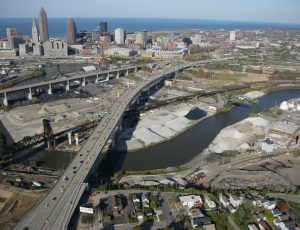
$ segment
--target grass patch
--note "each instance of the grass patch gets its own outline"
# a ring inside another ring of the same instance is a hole
[[[209,214],[212,220],[212,221],[215,225],[217,230],[230,230],[232,229],[230,223],[229,225],[227,215],[225,211],[219,213],[215,211],[213,211]]]
[[[248,229],[247,225],[253,221],[251,217],[252,211],[252,206],[250,202],[244,202],[237,211],[237,212],[232,215],[232,218],[237,225],[238,225],[241,230],[246,230]]]
[[[293,202],[289,202],[289,206],[290,205],[292,209],[295,209],[293,210],[299,214],[300,214],[300,203]]]
[[[247,76],[247,74],[243,73],[216,73],[214,76],[215,79],[220,80],[237,80],[239,79]]]
[[[93,215],[91,214],[83,214],[81,218],[81,223],[84,224],[92,224],[93,222]]]

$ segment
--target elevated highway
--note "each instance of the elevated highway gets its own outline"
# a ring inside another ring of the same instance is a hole
[[[9,95],[15,92],[22,91],[26,91],[29,100],[33,100],[33,90],[37,88],[48,88],[48,94],[52,94],[52,85],[59,84],[64,84],[66,91],[70,91],[70,83],[75,81],[79,81],[83,87],[85,86],[87,81],[92,81],[95,83],[108,82],[112,77],[119,78],[122,74],[126,76],[131,72],[137,71],[142,66],[130,66],[104,71],[100,71],[100,70],[83,73],[77,73],[69,77],[68,77],[41,82],[14,87],[2,89],[0,91],[0,95],[4,98],[2,103],[6,106],[8,106]]]
[[[89,186],[85,183],[89,175],[94,173],[99,163],[101,152],[107,142],[115,133],[122,121],[123,114],[127,109],[139,96],[142,92],[148,90],[162,81],[162,80],[170,78],[179,71],[188,68],[213,61],[214,60],[207,60],[205,61],[193,62],[181,65],[156,74],[150,77],[146,80],[135,85],[130,88],[118,98],[116,102],[112,105],[108,112],[103,118],[66,170],[63,175],[45,197],[18,223],[15,229],[67,229],[70,220],[79,202],[84,191]],[[216,59],[220,61],[225,59]]]

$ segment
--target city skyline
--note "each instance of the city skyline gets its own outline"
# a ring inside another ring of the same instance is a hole
[[[117,17],[140,18],[176,18],[221,20],[232,21],[265,22],[289,23],[300,24],[300,17],[298,10],[300,7],[300,2],[295,0],[280,1],[278,0],[265,0],[261,1],[255,0],[250,2],[244,1],[229,0],[225,3],[218,0],[213,0],[209,2],[203,2],[192,0],[185,1],[186,4],[182,4],[182,1],[176,0],[166,0],[162,1],[154,0],[150,2],[142,2],[135,0],[128,0],[126,3],[119,0],[114,0],[107,2],[91,0],[86,6],[78,1],[72,1],[72,4],[69,0],[62,2],[55,0],[50,2],[43,0],[38,2],[31,0],[24,2],[20,2],[16,0],[2,0],[2,6],[0,10],[1,18],[28,17],[33,17],[38,9],[42,6],[46,9],[49,17]],[[68,14],[64,13],[66,8],[68,8]],[[57,2],[62,7],[57,7]],[[17,9],[23,9],[20,13]],[[131,7],[133,5],[136,7]]]

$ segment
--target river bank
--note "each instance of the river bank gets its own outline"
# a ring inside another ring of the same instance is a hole
[[[179,166],[166,168],[166,174],[161,174],[163,171],[153,170],[160,174],[152,175],[130,175],[121,178],[120,183],[131,184],[151,185],[164,184],[171,184],[178,183],[184,185],[193,180],[196,174],[203,173],[207,176],[202,182],[207,186],[229,188],[239,187],[240,188],[253,187],[262,189],[268,187],[278,191],[284,189],[295,190],[300,183],[292,174],[300,168],[300,159],[293,155],[280,154],[272,156],[255,153],[251,154],[243,152],[243,144],[256,141],[264,136],[265,127],[269,124],[269,120],[260,117],[248,118],[249,110],[246,117],[243,119],[221,129],[208,145],[208,147],[203,149],[200,154],[198,154],[186,163]],[[275,105],[287,99],[300,97],[300,90],[286,90],[268,94],[259,99],[260,101],[259,111],[264,110],[271,103],[266,103],[265,98],[271,98],[274,100],[271,104]],[[232,111],[228,111],[226,118],[231,116]],[[232,110],[243,111],[240,107]],[[286,91],[292,95],[285,95]],[[271,165],[267,168],[263,165]],[[178,172],[178,169],[185,171]],[[149,174],[152,170],[147,170]],[[289,162],[293,162],[292,166]]]

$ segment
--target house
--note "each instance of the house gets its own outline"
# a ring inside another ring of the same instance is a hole
[[[272,210],[271,209],[271,213],[272,213],[274,217],[277,217],[282,215],[282,212],[278,209],[277,208]]]
[[[131,194],[132,199],[133,203],[138,203],[139,205],[141,201],[140,198],[140,194],[134,193],[135,194]]]
[[[152,210],[150,208],[146,208],[144,211],[146,216],[152,216],[153,214]]]
[[[231,205],[228,206],[228,211],[232,214],[236,212],[237,210]]]
[[[262,207],[264,202],[265,202],[265,198],[263,196],[259,195],[258,195],[254,201],[253,199],[253,206],[255,206]]]
[[[249,230],[259,230],[259,229],[256,224],[249,224],[248,227]]]
[[[269,210],[271,210],[275,209],[276,205],[276,201],[273,199],[271,200],[267,200],[262,204],[264,204],[264,208],[265,208]]]
[[[205,204],[208,208],[209,210],[212,209],[216,208],[216,203],[210,199],[211,198],[207,195],[204,195]]]
[[[296,227],[295,222],[292,220],[288,220],[286,221],[280,222],[279,227],[281,230],[286,230],[295,229]]]
[[[188,195],[186,196],[180,196],[179,199],[181,201],[182,205],[187,207],[190,208],[197,207],[201,207],[201,206],[203,203],[201,197],[196,195]]]
[[[148,208],[149,208],[149,205],[150,201],[146,196],[145,194],[142,194],[142,199],[143,207]]]
[[[232,206],[236,208],[237,207],[238,207],[242,204],[243,200],[239,197],[236,195],[230,195],[229,198],[229,200]]]
[[[252,215],[252,219],[256,221],[257,222],[259,222],[263,220],[266,220],[266,216],[265,218],[264,215],[261,213],[258,214],[256,213]]]
[[[228,207],[230,203],[228,198],[226,198],[228,197],[224,195],[220,195],[219,199],[221,203],[224,207]]]
[[[188,212],[189,215],[191,219],[200,218],[200,217],[204,217],[203,213],[199,210],[201,209],[194,208],[193,209],[189,209]]]
[[[272,230],[272,227],[265,221],[263,220],[259,222],[259,226],[258,224],[260,230]]]
[[[288,221],[290,219],[289,215],[282,215],[277,217],[276,217],[273,222],[275,226],[279,226],[281,222]]]
[[[144,216],[145,215],[141,212],[139,210],[136,214],[136,216],[139,221],[139,222],[143,222]]]
[[[193,228],[198,227],[202,227],[208,225],[212,224],[211,223],[211,218],[209,217],[200,217],[198,218],[192,219],[191,222]]]

